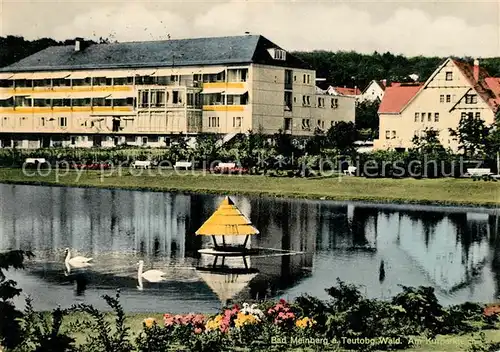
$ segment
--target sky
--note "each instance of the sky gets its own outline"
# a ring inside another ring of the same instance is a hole
[[[500,56],[500,0],[469,0],[465,1],[429,0],[401,0],[397,1],[371,0],[360,1],[312,0],[232,0],[228,1],[152,0],[121,1],[115,0],[52,0],[0,0],[0,36],[11,35],[21,35],[28,39],[49,37],[60,40],[82,37],[92,39],[107,37],[121,42],[166,39],[169,34],[171,39],[233,35],[242,35],[246,32],[263,35],[286,50],[352,50],[365,53],[389,51],[409,56],[419,55],[488,57]]]

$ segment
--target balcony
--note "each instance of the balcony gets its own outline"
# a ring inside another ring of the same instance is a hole
[[[225,105],[219,104],[221,105],[203,105],[203,111],[211,111],[238,112],[242,112],[246,111],[246,106],[248,105]]]

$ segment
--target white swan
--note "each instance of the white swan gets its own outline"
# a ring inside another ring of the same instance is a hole
[[[142,280],[143,278],[149,282],[160,282],[165,280],[167,278],[163,277],[167,274],[166,273],[162,271],[154,269],[148,270],[145,272],[143,272],[144,261],[140,260],[138,263],[139,268],[138,269],[138,280],[139,284],[138,289],[142,290],[143,288]]]
[[[69,248],[66,248],[65,253],[66,251],[66,255],[65,262],[66,268],[70,267],[77,268],[82,268],[87,267],[92,265],[93,264],[89,262],[94,258],[89,258],[81,256],[78,256],[71,258],[71,253]]]

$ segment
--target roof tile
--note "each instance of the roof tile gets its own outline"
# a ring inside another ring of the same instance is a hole
[[[399,113],[414,96],[416,95],[423,85],[422,83],[416,84],[408,84],[392,83],[392,85],[386,87],[384,95],[381,103],[379,107],[378,113]]]

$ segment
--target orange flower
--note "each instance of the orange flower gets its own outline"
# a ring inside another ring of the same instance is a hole
[[[150,318],[146,318],[143,323],[144,323],[144,325],[148,328],[152,327],[155,323],[156,325],[156,320],[154,318],[148,317]]]

